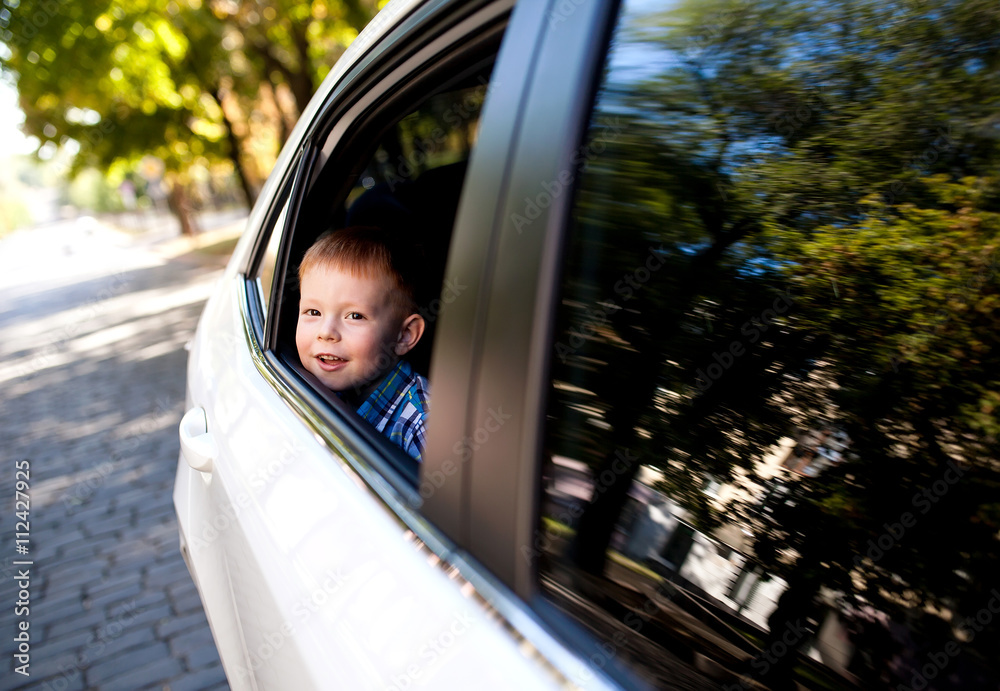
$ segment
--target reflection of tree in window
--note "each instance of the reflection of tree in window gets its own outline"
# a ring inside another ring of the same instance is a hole
[[[592,118],[592,143],[608,121],[620,122],[620,134],[607,141],[581,177],[557,326],[548,442],[554,453],[588,463],[595,479],[611,469],[617,480],[594,495],[563,554],[567,566],[602,579],[617,598],[636,579],[621,575],[621,559],[608,548],[631,485],[646,466],[696,531],[709,537],[734,524],[748,536],[738,548],[785,590],[772,593],[772,613],[749,637],[770,646],[797,617],[814,618],[799,650],[812,646],[827,617],[871,607],[897,622],[910,622],[919,645],[936,650],[955,635],[949,627],[985,606],[998,562],[997,455],[1000,360],[996,265],[1000,218],[996,109],[1000,99],[1000,14],[993,5],[959,0],[938,11],[908,3],[685,2],[669,13],[641,17],[626,10]],[[778,447],[803,430],[835,430],[839,441],[805,446],[805,473],[761,509],[761,498],[784,472]],[[993,626],[963,644],[965,680],[992,668],[998,630]],[[912,497],[942,477],[954,462],[968,470],[922,517]],[[920,520],[876,560],[867,556],[867,545],[909,511]],[[807,658],[789,655],[762,677],[782,685]],[[843,674],[869,674],[887,684],[885,660],[848,671],[831,658],[823,663]],[[663,262],[645,283],[634,281],[650,251]],[[724,506],[701,491],[706,476],[720,479]],[[910,683],[917,659],[895,666],[893,682]],[[714,597],[710,604],[727,623],[734,605]],[[699,386],[697,372],[711,365],[719,375]],[[579,348],[558,348],[573,334],[587,335]]]
[[[379,184],[387,184],[391,190],[403,182],[417,179],[428,170],[466,161],[475,142],[479,116],[486,91],[485,79],[481,84],[439,94],[429,99],[417,110],[407,115],[385,134],[375,155],[349,196],[348,206],[360,195]]]

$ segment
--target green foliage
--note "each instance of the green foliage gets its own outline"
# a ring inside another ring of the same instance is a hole
[[[27,208],[21,200],[6,192],[0,192],[0,237],[18,228],[27,225],[30,221],[30,215]]]
[[[266,175],[282,139],[298,112],[282,112],[276,121],[272,115],[276,90],[290,90],[300,111],[319,79],[374,13],[374,7],[354,1],[259,0],[238,3],[219,0],[101,0],[97,2],[72,3],[49,0],[8,0],[0,20],[2,70],[16,77],[22,107],[26,114],[25,131],[57,146],[71,139],[81,144],[72,172],[91,166],[107,169],[117,162],[135,162],[149,153],[165,161],[168,173],[184,175],[193,165],[206,166],[227,156],[243,172],[242,158],[260,150],[271,151],[250,168],[258,179]],[[262,100],[262,93],[270,97],[270,105]]]

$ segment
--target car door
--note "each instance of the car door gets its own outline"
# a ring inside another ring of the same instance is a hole
[[[980,315],[995,313],[995,230],[985,230],[996,207],[971,191],[995,185],[995,131],[978,128],[996,109],[962,101],[966,90],[995,89],[995,80],[974,67],[951,73],[951,65],[996,58],[995,34],[964,23],[964,12],[912,6],[891,21],[844,4],[776,3],[693,3],[625,1],[612,19],[586,24],[593,53],[571,42],[549,57],[542,48],[520,126],[488,299],[473,418],[483,424],[501,404],[508,419],[479,435],[470,477],[470,547],[527,603],[558,640],[588,662],[582,676],[606,674],[626,688],[995,688],[997,530],[993,513],[997,450],[988,390],[1000,370],[993,329]],[[956,98],[900,99],[896,80],[923,88],[956,87]],[[552,36],[595,9],[564,2],[551,17]],[[850,149],[876,120],[898,135]],[[912,57],[940,55],[946,42],[949,64]]]
[[[560,676],[544,659],[531,655],[484,598],[491,580],[461,549],[467,518],[466,481],[446,466],[471,423],[462,406],[448,402],[467,399],[480,322],[475,319],[492,251],[492,232],[460,220],[451,239],[442,291],[427,307],[440,322],[434,344],[431,384],[436,396],[429,424],[429,451],[423,468],[411,464],[332,396],[317,389],[293,357],[297,258],[325,223],[344,222],[365,192],[381,186],[446,178],[463,168],[506,171],[509,142],[546,4],[527,2],[510,18],[510,2],[394,4],[351,49],[302,116],[262,194],[220,286],[207,305],[192,346],[188,380],[188,411],[181,425],[182,453],[175,490],[185,553],[198,585],[229,680],[234,688],[406,688],[412,685],[499,687],[550,688]],[[448,146],[435,153],[439,166],[411,158],[419,128],[432,116],[455,124],[441,138]],[[471,202],[459,179],[453,205],[462,191],[464,208],[495,204],[496,194],[484,185]],[[404,139],[408,147],[386,172],[382,163]],[[473,143],[471,163],[449,160],[452,143],[467,155]],[[468,116],[487,101],[481,129]],[[420,177],[403,171],[402,165],[424,167]],[[479,73],[502,75],[484,84]]]

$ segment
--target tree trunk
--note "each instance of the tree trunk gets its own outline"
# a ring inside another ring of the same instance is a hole
[[[266,78],[275,88],[279,84],[274,81],[272,75],[275,71],[281,74],[293,96],[297,110],[296,119],[303,113],[313,93],[313,85],[309,70],[308,56],[307,51],[308,43],[303,34],[301,40],[305,42],[299,46],[299,38],[296,34],[296,47],[301,55],[299,70],[293,70],[285,63],[276,57],[270,45],[262,42],[253,44],[254,48],[261,57],[265,64]]]
[[[602,461],[594,474],[594,493],[580,518],[576,533],[569,548],[569,558],[577,567],[590,574],[602,576],[606,560],[606,552],[616,524],[628,497],[628,492],[641,464],[636,453],[641,444],[634,423],[645,410],[656,389],[657,383],[655,373],[659,372],[664,358],[659,345],[680,328],[681,311],[665,316],[654,325],[655,331],[647,334],[635,324],[627,323],[629,311],[623,309],[616,330],[633,345],[633,351],[623,351],[623,358],[608,367],[608,372],[615,372],[614,381],[607,383],[616,400],[630,402],[612,407],[608,414],[608,421],[612,429],[613,448]],[[677,297],[677,305],[688,305],[705,281],[711,281],[712,269],[728,247],[757,229],[752,223],[742,221],[727,233],[717,230],[715,242],[699,254],[686,269],[688,277],[682,284],[686,290]],[[724,226],[721,215],[714,224],[720,229]]]
[[[221,87],[217,87],[212,91],[212,95],[218,104],[223,115],[229,145],[228,155],[232,163],[247,201],[248,206],[251,210],[255,204],[257,197],[256,191],[251,183],[241,158],[241,143],[235,131],[235,124],[227,110],[224,100]]]
[[[608,546],[618,519],[625,505],[632,482],[640,465],[638,457],[627,449],[619,449],[604,458],[600,466],[595,472],[595,493],[580,518],[575,537],[570,545],[568,555],[573,564],[587,573],[599,576],[603,574]],[[608,484],[602,482],[601,477],[613,478]],[[626,469],[623,473],[617,472],[622,470],[624,462]]]
[[[639,440],[635,430],[635,422],[655,390],[656,378],[648,375],[655,370],[659,351],[647,343],[647,347],[626,353],[613,369],[622,376],[616,376],[620,400],[630,401],[633,405],[618,405],[608,412],[608,421],[612,427],[612,447],[593,474],[594,490],[591,499],[580,518],[575,536],[570,544],[568,556],[577,567],[586,572],[598,576],[603,575],[607,550],[617,522],[627,500],[629,490],[641,464],[638,452]]]
[[[311,74],[311,64],[308,52],[309,42],[306,33],[307,25],[293,23],[292,28],[293,41],[298,54],[299,70],[291,76],[290,86],[295,97],[300,117],[310,100],[314,91],[314,86]]]
[[[226,122],[227,138],[229,145],[229,156],[232,162],[243,191],[247,200],[248,208],[252,209],[256,202],[257,196],[256,192],[250,183],[246,172],[241,161],[240,150],[240,143],[233,130],[227,118]]]
[[[286,143],[291,132],[291,130],[286,120],[285,113],[279,101],[276,87],[269,81],[264,80],[261,84],[261,91],[271,103],[279,129],[280,142],[282,146]]]
[[[172,183],[167,200],[168,206],[173,214],[178,218],[180,225],[182,234],[188,236],[194,236],[198,231],[196,222],[191,212],[190,204],[183,185],[180,181],[175,179]]]
[[[821,610],[816,601],[819,585],[814,576],[817,565],[806,558],[800,558],[787,581],[787,588],[778,599],[777,605],[767,619],[768,631],[761,645],[761,651],[751,663],[748,673],[773,691],[793,691],[797,689],[795,668],[799,660],[799,649],[815,635],[815,629],[809,619],[821,620]]]

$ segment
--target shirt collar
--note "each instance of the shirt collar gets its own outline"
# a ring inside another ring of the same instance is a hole
[[[370,422],[376,424],[391,413],[394,403],[405,389],[409,387],[413,378],[411,365],[404,360],[399,360],[394,367],[385,374],[381,382],[358,409],[357,413]]]

